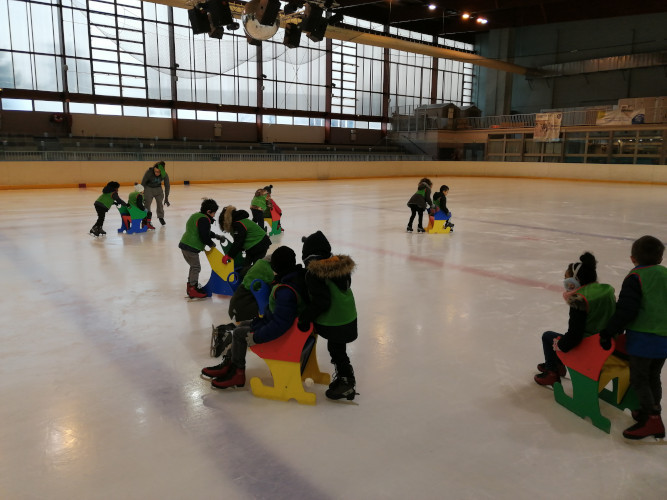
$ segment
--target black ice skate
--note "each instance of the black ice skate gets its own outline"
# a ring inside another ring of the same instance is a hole
[[[212,332],[210,353],[211,357],[219,357],[231,345],[232,339],[232,332],[236,325],[232,323],[216,326],[212,325]]]
[[[96,225],[94,226],[93,226],[89,232],[92,235],[96,237],[99,237],[101,234],[100,230],[102,229],[98,226]]]
[[[408,225],[406,230],[411,233],[413,232],[413,228],[409,225]]]
[[[358,395],[355,390],[354,380],[347,377],[341,377],[334,380],[329,387],[329,388],[325,393],[326,397],[333,400],[345,399],[350,400],[354,400],[355,396]]]

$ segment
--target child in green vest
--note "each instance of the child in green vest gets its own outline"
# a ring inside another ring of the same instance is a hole
[[[243,279],[246,273],[254,263],[266,256],[268,249],[271,245],[271,241],[265,230],[248,218],[249,214],[244,210],[236,210],[236,207],[231,206],[224,207],[219,223],[222,230],[232,235],[233,239],[233,243],[226,251],[222,261],[226,265],[230,259],[236,259],[244,250],[245,254],[244,265],[238,276]]]
[[[600,332],[614,312],[615,308],[615,300],[614,289],[610,285],[597,282],[596,260],[591,253],[587,252],[580,256],[579,262],[569,264],[565,272],[564,286],[565,290],[563,297],[569,308],[569,316],[568,331],[563,335],[550,331],[544,332],[542,339],[545,362],[536,365],[539,372],[534,378],[535,382],[541,385],[551,385],[560,381],[560,377],[565,375],[566,369],[557,356],[556,351],[566,352],[574,348],[585,338]]]
[[[303,299],[306,293],[303,267],[296,264],[296,256],[293,250],[285,246],[281,246],[275,250],[271,257],[270,266],[276,275],[270,297],[269,310],[263,317],[241,323],[224,339],[222,349],[223,361],[218,365],[201,369],[202,376],[212,378],[212,388],[225,389],[231,387],[242,387],[245,383],[245,361],[247,348],[254,345],[269,342],[278,338],[289,331],[303,307]]]
[[[134,207],[138,210],[145,211],[145,207],[143,201],[144,200],[143,195],[144,189],[142,185],[138,183],[135,183],[135,189],[129,194],[128,199],[128,203],[130,207]],[[123,222],[126,230],[129,230],[131,226],[131,217],[129,211],[126,211],[122,216]],[[146,217],[142,221],[142,226],[146,223]]]
[[[407,204],[411,211],[411,215],[407,227],[408,233],[413,231],[412,225],[416,215],[418,215],[418,232],[424,234],[425,230],[423,227],[423,215],[425,210],[431,208],[433,204],[431,197],[432,181],[427,178],[423,178],[419,181],[417,190],[408,201]]]
[[[121,199],[118,194],[118,190],[120,186],[119,182],[111,181],[103,188],[102,193],[94,203],[94,206],[98,216],[97,221],[91,229],[89,233],[95,236],[106,235],[106,232],[102,229],[106,214],[112,205],[121,205],[126,207],[129,205]]]
[[[270,209],[270,192],[263,188],[256,191],[251,203],[250,207],[252,214],[252,221],[256,223],[260,228],[265,229],[264,220],[265,212]]]
[[[213,199],[204,199],[201,205],[200,211],[191,215],[186,223],[186,229],[180,241],[179,246],[182,252],[184,258],[189,265],[189,271],[186,292],[189,298],[202,298],[208,296],[198,282],[201,267],[199,254],[207,246],[212,248],[216,246],[212,238],[220,239],[220,236],[211,231],[212,224],[215,220],[214,217],[218,209],[218,205]]]
[[[302,258],[306,271],[306,283],[309,299],[305,309],[299,316],[299,328],[305,332],[312,321],[316,333],[327,340],[327,346],[335,372],[334,379],[325,394],[329,398],[335,400],[345,398],[352,401],[357,394],[355,390],[356,382],[354,371],[346,351],[346,345],[357,338],[357,312],[354,297],[351,288],[351,275],[355,267],[354,261],[348,255],[333,255],[328,240],[320,230],[303,239]]]
[[[667,357],[667,268],[661,265],[665,246],[658,238],[646,235],[633,242],[630,258],[635,267],[624,279],[616,306],[616,311],[601,333],[600,342],[605,349],[610,349],[610,338],[625,331],[626,335],[626,344],[625,348],[629,358],[630,372],[630,382],[638,397],[640,405],[639,409],[632,411],[632,416],[637,423],[625,430],[622,435],[628,439],[641,439],[648,436],[659,438],[665,438],[665,428],[661,416],[661,399],[662,395],[661,372]]]

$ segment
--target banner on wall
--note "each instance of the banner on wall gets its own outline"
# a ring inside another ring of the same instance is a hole
[[[628,125],[644,123],[645,111],[644,109],[634,109],[628,106],[622,106],[618,109],[604,111],[602,110],[597,113],[596,125]]]
[[[562,113],[537,113],[536,118],[533,137],[533,142],[559,142],[560,129],[562,118]]]

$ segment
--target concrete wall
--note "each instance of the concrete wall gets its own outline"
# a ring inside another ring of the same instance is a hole
[[[447,162],[307,162],[300,163],[286,162],[175,162],[166,163],[171,183],[178,184],[185,182],[200,183],[257,181],[266,182],[285,180],[322,180],[348,178],[448,176],[514,177],[589,180],[667,184],[667,166],[545,163],[507,162],[502,163],[457,161]],[[83,183],[89,186],[103,186],[111,179],[128,186],[141,180],[150,163],[143,162],[0,162],[0,189],[52,187],[76,187]]]

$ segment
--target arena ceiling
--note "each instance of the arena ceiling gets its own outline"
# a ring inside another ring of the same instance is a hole
[[[638,1],[622,0],[334,0],[339,5],[333,10],[350,16],[409,30],[434,35],[445,35],[450,38],[473,43],[475,34],[495,29],[510,28],[584,20],[602,19],[614,17],[667,12],[667,2],[663,0],[642,0]],[[468,12],[472,17],[467,20],[462,19],[462,14]],[[476,21],[482,16],[489,22],[481,24]],[[436,5],[433,10],[428,9],[430,4]]]

